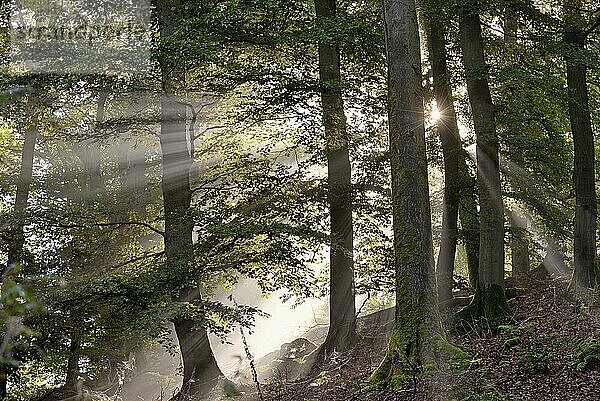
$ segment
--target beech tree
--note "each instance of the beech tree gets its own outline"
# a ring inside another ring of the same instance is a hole
[[[589,98],[587,86],[587,67],[580,54],[585,50],[586,37],[599,26],[597,21],[593,27],[588,27],[585,18],[580,14],[583,4],[582,0],[565,0],[563,7],[565,56],[568,91],[568,106],[574,146],[574,184],[576,201],[574,227],[574,239],[573,286],[577,291],[586,288],[596,288],[598,284],[596,261],[597,256],[596,233],[597,227],[596,223],[597,213],[595,178],[595,156],[594,135],[592,130],[589,107]]]
[[[396,278],[396,309],[395,320],[384,360],[370,378],[374,385],[398,387],[407,379],[421,374],[426,366],[430,369],[444,368],[447,349],[453,347],[445,341],[437,308],[431,225],[431,218],[425,137],[423,96],[421,69],[420,43],[415,0],[386,0],[383,4],[383,14],[386,37],[388,72],[388,114],[392,187],[392,206],[394,241],[394,263]]]
[[[322,352],[329,353],[333,351],[346,351],[357,342],[354,285],[353,256],[352,188],[350,158],[342,89],[339,45],[330,41],[324,34],[319,43],[319,71],[321,90],[321,99],[326,140],[328,196],[331,238],[330,248],[329,323],[328,335],[321,348]],[[315,0],[315,7],[318,21],[325,25],[334,23],[336,16],[336,0]]]
[[[162,188],[165,219],[164,242],[167,266],[175,277],[188,277],[193,270],[194,258],[193,234],[194,224],[190,214],[192,197],[189,176],[193,160],[190,154],[186,123],[186,105],[178,95],[178,78],[181,79],[181,68],[177,60],[167,59],[163,54],[159,59],[161,63],[162,89],[160,100],[161,119],[160,124],[160,144],[162,156]],[[194,396],[205,392],[216,385],[216,381],[222,374],[213,354],[205,327],[197,328],[197,322],[187,317],[185,309],[201,302],[200,288],[202,283],[193,281],[179,289],[179,293],[176,297],[184,308],[174,322],[183,362],[183,385],[179,397],[186,395]],[[157,10],[161,40],[165,43],[176,33],[181,11],[181,2],[157,1]]]
[[[475,296],[473,302],[464,312],[486,317],[492,324],[496,324],[510,314],[504,291],[504,213],[500,176],[499,153],[493,104],[488,83],[488,75],[484,52],[479,13],[480,2],[476,1],[467,1],[459,9],[460,41],[467,84],[467,90],[472,111],[477,143],[477,181],[479,194],[480,216],[480,234],[479,273]]]
[[[439,116],[436,122],[438,134],[441,140],[444,164],[444,192],[442,226],[440,249],[436,269],[437,273],[438,293],[440,304],[452,299],[452,291],[454,280],[454,268],[457,242],[459,237],[458,217],[460,213],[469,271],[469,277],[472,283],[477,282],[479,243],[479,227],[477,209],[477,201],[474,194],[475,184],[470,174],[466,160],[467,156],[463,148],[458,126],[447,63],[446,37],[446,26],[449,21],[445,16],[450,11],[442,2],[428,1],[423,13],[426,26],[428,48],[433,78],[433,89]]]

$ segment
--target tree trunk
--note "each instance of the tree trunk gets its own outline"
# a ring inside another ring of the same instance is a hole
[[[463,179],[463,184],[461,188],[461,194],[459,208],[459,216],[461,224],[461,229],[460,233],[464,242],[467,255],[467,260],[470,286],[475,289],[477,287],[479,278],[479,257],[480,235],[480,226],[478,208],[478,202],[476,196],[476,182],[469,172],[465,156],[464,162],[459,165]]]
[[[498,137],[496,131],[494,109],[489,89],[487,67],[485,60],[479,15],[474,12],[477,2],[470,1],[460,9],[460,40],[467,83],[467,89],[472,110],[477,144],[477,179],[479,192],[480,220],[479,278],[473,305],[469,308],[469,312],[475,316],[485,316],[491,324],[495,324],[505,319],[510,313],[504,292],[504,244],[503,207],[500,178]]]
[[[542,266],[548,274],[552,274],[558,277],[568,277],[568,273],[570,270],[566,263],[566,257],[563,248],[555,239],[548,235],[547,239],[546,256],[542,262]]]
[[[12,231],[12,240],[9,244],[8,253],[8,266],[16,264],[23,263],[23,255],[25,239],[24,234],[26,211],[32,179],[34,152],[38,134],[37,121],[34,121],[24,133],[24,142],[22,156],[21,167],[17,183],[14,211],[14,223]]]
[[[503,26],[504,42],[507,44],[511,44],[516,43],[517,39],[518,27],[518,20],[514,12],[510,8],[506,8],[504,17]]]
[[[81,340],[82,332],[80,327],[73,327],[71,335],[71,343],[69,347],[69,354],[67,364],[65,383],[65,388],[76,390],[80,371],[79,370],[79,358],[80,354]],[[73,323],[80,323],[76,319]]]
[[[165,218],[165,246],[166,262],[173,274],[188,280],[194,263],[193,242],[192,235],[194,224],[190,214],[192,192],[190,187],[189,176],[192,160],[188,143],[186,125],[186,106],[174,93],[174,78],[177,73],[175,66],[169,64],[167,60],[160,59],[162,72],[161,119],[160,143],[162,154],[162,166],[163,172],[162,187]],[[187,319],[176,319],[174,323],[183,361],[184,373],[182,390],[175,398],[186,396],[196,397],[213,388],[222,374],[213,355],[205,328],[196,328],[194,322]],[[180,2],[157,1],[157,9],[161,39],[166,39],[175,31],[177,13]],[[187,285],[182,291],[178,301],[192,304],[200,302],[200,292],[198,286]]]
[[[353,263],[352,189],[348,139],[341,86],[340,53],[338,44],[321,41],[319,45],[319,71],[321,83],[321,95],[326,141],[328,172],[328,196],[331,231],[330,256],[330,286],[329,331],[321,351],[327,353],[335,350],[343,352],[352,347],[357,342]],[[336,0],[315,0],[316,15],[319,20],[332,20],[336,18]]]
[[[12,269],[17,265],[25,262],[24,253],[24,246],[25,242],[24,231],[27,206],[32,178],[35,148],[38,134],[37,117],[31,117],[34,119],[24,133],[24,143],[22,153],[21,167],[16,185],[16,192],[13,216],[14,221],[11,231],[11,240],[8,245],[8,255],[7,263],[8,269]],[[7,365],[0,365],[0,400],[4,400],[7,395],[7,389],[8,375],[11,370]],[[34,107],[34,101],[29,101],[28,107]],[[7,355],[2,355],[2,359],[7,358]]]
[[[160,143],[162,154],[163,175],[162,186],[165,217],[165,244],[166,262],[173,274],[187,279],[194,261],[192,233],[193,229],[193,221],[189,215],[191,203],[191,191],[189,181],[189,170],[192,164],[189,152],[185,126],[185,118],[186,106],[170,93],[163,93],[161,101],[161,128]],[[184,380],[183,393],[189,395],[199,394],[213,387],[221,373],[217,365],[209,343],[206,328],[194,329],[194,322],[184,319],[174,321],[176,333],[178,338],[184,366]],[[197,287],[186,287],[179,299],[182,302],[196,303],[200,301],[200,294]]]
[[[567,81],[569,96],[569,114],[574,146],[574,182],[576,201],[574,228],[574,271],[572,285],[576,290],[598,287],[596,267],[596,212],[595,173],[595,159],[594,138],[591,126],[587,84],[587,68],[580,55],[585,49],[586,34],[584,30],[585,21],[579,11],[582,7],[582,0],[564,0],[564,19],[565,29],[564,34],[565,56],[567,67]]]
[[[511,250],[511,256],[512,274],[515,276],[522,276],[528,273],[530,269],[529,252],[529,237],[527,227],[527,218],[520,211],[514,210],[509,213],[511,240],[510,244]],[[513,11],[508,6],[505,10],[503,25],[504,37],[504,42],[509,52],[516,52],[514,46],[517,42],[518,24],[518,19]],[[523,165],[523,158],[518,155],[515,155],[512,161],[517,164]],[[514,177],[509,176],[509,180]]]
[[[530,269],[529,250],[529,239],[527,227],[527,218],[520,211],[513,211],[510,218],[511,226],[511,255],[512,271],[514,276],[522,276],[528,274]]]
[[[384,21],[387,49],[388,79],[388,108],[390,143],[390,156],[392,179],[392,201],[396,279],[396,312],[395,323],[384,360],[371,377],[373,384],[394,387],[402,386],[405,379],[421,375],[425,366],[436,368],[443,366],[443,361],[440,344],[444,339],[436,303],[436,292],[433,253],[423,106],[420,47],[415,0],[384,0]]]
[[[459,165],[462,154],[462,147],[456,119],[447,67],[447,57],[445,45],[445,26],[439,14],[426,13],[426,20],[429,54],[433,76],[433,86],[435,98],[440,115],[436,123],[442,146],[444,165],[444,192],[441,240],[437,266],[438,297],[441,305],[452,299],[453,280],[458,233],[458,217],[460,193]]]
[[[444,16],[445,6],[438,1],[428,2],[427,12],[425,12],[429,53],[433,76],[433,84],[434,94],[440,115],[437,123],[438,133],[441,139],[444,162],[444,200],[440,249],[437,266],[438,294],[441,305],[452,298],[452,289],[457,240],[459,236],[458,227],[459,213],[462,227],[462,235],[465,245],[470,279],[474,287],[477,280],[479,243],[479,225],[477,211],[477,201],[475,197],[475,183],[469,172],[466,153],[462,147],[453,100],[449,73],[447,65],[447,55],[445,39],[447,20]]]

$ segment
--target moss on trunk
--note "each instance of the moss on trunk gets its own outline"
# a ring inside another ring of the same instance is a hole
[[[413,380],[427,376],[434,376],[449,370],[466,370],[469,366],[471,358],[469,354],[451,343],[441,334],[430,336],[416,318],[408,322],[396,323],[391,335],[384,360],[369,379],[368,386],[372,388],[387,388],[396,389],[404,387],[407,380]]]
[[[472,303],[457,313],[460,320],[473,321],[483,317],[486,321],[486,326],[494,330],[500,325],[510,320],[512,314],[508,305],[504,289],[501,285],[493,284],[486,287],[478,287]]]

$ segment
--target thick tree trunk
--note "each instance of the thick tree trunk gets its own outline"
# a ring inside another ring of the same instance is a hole
[[[567,81],[569,96],[569,113],[574,146],[574,181],[576,200],[574,227],[574,271],[572,285],[576,290],[588,288],[597,288],[598,284],[596,265],[596,218],[595,163],[594,135],[591,127],[587,83],[587,68],[583,59],[579,55],[585,48],[586,34],[584,30],[584,21],[579,11],[582,7],[582,0],[564,0],[564,19],[565,29],[564,38],[567,69]]]
[[[503,207],[500,178],[498,137],[496,131],[494,109],[489,89],[487,67],[484,56],[484,51],[479,16],[474,11],[477,2],[470,1],[460,9],[460,40],[467,83],[467,88],[473,115],[477,146],[477,179],[479,192],[480,214],[480,233],[479,274],[474,303],[468,311],[476,316],[485,316],[493,325],[502,320],[510,313],[504,292],[504,244]]]
[[[392,200],[396,281],[396,319],[384,360],[371,377],[372,383],[391,387],[401,386],[404,380],[421,374],[425,365],[436,369],[444,365],[441,344],[444,339],[436,303],[436,291],[433,253],[423,106],[420,47],[415,0],[384,0],[384,20],[387,48],[388,78],[388,108],[390,139],[390,155],[392,178]]]
[[[24,257],[24,248],[25,240],[24,231],[27,207],[32,179],[35,148],[38,134],[37,118],[33,116],[33,120],[24,133],[24,141],[22,153],[21,166],[18,179],[16,185],[16,192],[11,233],[11,240],[8,245],[8,255],[7,263],[8,269],[12,269],[14,266],[25,262]],[[4,400],[7,394],[7,389],[8,375],[11,369],[8,366],[0,365],[0,400]],[[33,107],[34,101],[29,101],[29,107]],[[2,355],[3,359],[8,355]]]
[[[161,63],[163,93],[161,97],[161,126],[160,143],[162,154],[162,166],[163,172],[162,187],[165,218],[165,245],[166,263],[176,276],[189,280],[194,261],[193,242],[192,234],[194,224],[190,214],[192,193],[189,180],[189,174],[192,163],[186,129],[186,106],[174,93],[174,78],[176,74],[176,68],[163,59]],[[213,355],[205,328],[196,328],[194,322],[187,319],[176,319],[174,323],[183,361],[184,373],[182,390],[176,398],[184,396],[198,397],[214,387],[222,374]],[[180,1],[170,2],[161,0],[157,3],[161,39],[167,39],[176,29],[176,14]],[[178,301],[192,304],[200,302],[199,283],[184,287]]]
[[[329,328],[327,337],[321,348],[322,352],[329,353],[334,350],[346,351],[357,342],[354,286],[353,255],[352,190],[348,139],[341,86],[340,57],[339,45],[333,43],[319,42],[319,71],[321,83],[321,96],[326,140],[328,171],[328,196],[331,231],[330,258],[330,289]],[[319,20],[336,19],[336,0],[315,0],[316,15]]]

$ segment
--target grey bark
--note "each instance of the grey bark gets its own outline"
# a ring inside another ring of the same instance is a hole
[[[81,346],[82,329],[79,327],[74,327],[71,331],[71,343],[69,347],[67,365],[65,383],[66,388],[75,390],[77,386],[78,381],[80,372],[79,367],[80,350]],[[78,320],[74,320],[74,324],[78,324]]]
[[[530,269],[529,238],[527,227],[527,218],[519,211],[513,211],[510,216],[511,228],[511,260],[513,275],[516,276],[522,276],[528,274]]]
[[[478,285],[476,289],[475,303],[477,307],[473,312],[494,321],[509,313],[504,292],[504,244],[503,207],[500,177],[498,137],[496,131],[494,108],[488,82],[488,69],[485,59],[479,15],[474,11],[478,5],[476,1],[469,1],[461,7],[459,12],[460,42],[467,83],[467,89],[473,115],[477,147],[477,180],[479,193],[480,215],[480,240]]]
[[[322,41],[318,45],[319,59],[319,72],[321,84],[321,98],[325,131],[328,172],[328,196],[331,232],[330,259],[329,331],[321,350],[327,354],[335,350],[343,352],[352,347],[357,341],[353,262],[353,238],[351,169],[348,138],[341,85],[340,54],[339,44]],[[316,17],[320,20],[332,20],[336,18],[336,0],[315,0]]]
[[[139,214],[144,214],[146,205],[145,194],[145,189],[147,185],[145,176],[146,172],[146,147],[140,134],[135,128],[137,120],[145,105],[146,100],[143,95],[134,94],[125,114],[125,118],[127,122],[127,136],[120,141],[120,145],[118,151],[118,158],[120,181],[120,195],[122,199],[127,205],[127,211],[133,211]]]
[[[510,244],[511,250],[511,256],[512,274],[515,276],[521,276],[526,274],[530,271],[529,248],[529,239],[527,227],[527,218],[519,210],[515,210],[510,213],[510,226],[511,240]],[[509,49],[517,42],[518,24],[518,20],[511,8],[506,8],[503,25],[504,35],[504,41]],[[523,164],[522,157],[515,155],[512,161],[518,164]]]
[[[466,158],[466,153],[462,147],[453,100],[447,61],[447,56],[445,38],[447,20],[440,14],[440,5],[436,3],[437,7],[425,13],[429,53],[433,76],[433,89],[440,116],[437,122],[438,133],[441,138],[444,163],[444,195],[441,240],[437,266],[438,294],[441,303],[450,300],[452,296],[453,277],[457,242],[459,236],[458,225],[459,210],[467,256],[470,278],[475,282],[478,267],[479,226],[477,212],[477,201],[474,194],[475,186],[474,180],[469,173]]]
[[[435,277],[431,225],[424,118],[420,47],[415,0],[384,0],[383,4],[387,51],[388,77],[388,109],[392,182],[392,203],[396,281],[396,318],[386,357],[373,375],[372,380],[389,384],[397,384],[399,378],[418,374],[420,364],[433,359],[432,338],[441,332],[441,325],[437,311]]]
[[[584,52],[587,34],[584,29],[585,22],[579,11],[582,7],[582,0],[564,0],[564,32],[565,56],[567,67],[568,103],[571,128],[574,145],[574,184],[576,200],[574,227],[574,269],[572,285],[575,289],[592,288],[597,288],[598,282],[596,267],[596,225],[597,211],[595,185],[595,159],[594,136],[591,125],[587,83],[587,67],[577,53]]]
[[[189,278],[194,261],[192,233],[194,224],[190,214],[192,192],[190,186],[189,174],[192,163],[187,137],[186,120],[186,107],[175,94],[175,84],[174,79],[178,73],[176,65],[169,64],[169,60],[160,59],[163,91],[161,98],[161,127],[160,140],[163,176],[162,183],[163,201],[165,216],[165,245],[166,263],[175,276]],[[182,391],[174,398],[181,398],[185,395],[195,397],[202,395],[216,385],[217,380],[222,374],[217,364],[210,345],[206,328],[197,328],[192,320],[181,318],[174,321],[175,329],[179,342],[183,363],[184,372]],[[161,39],[165,39],[175,33],[177,13],[181,2],[160,0],[156,2]],[[200,291],[198,285],[186,285],[179,297],[178,301],[196,304],[201,301]]]

